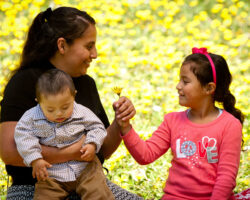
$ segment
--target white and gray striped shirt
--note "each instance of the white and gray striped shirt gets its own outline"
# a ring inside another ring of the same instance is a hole
[[[105,127],[98,117],[88,108],[74,102],[74,109],[71,117],[62,123],[54,123],[47,120],[42,111],[39,104],[25,112],[24,114],[18,122],[15,131],[15,140],[19,154],[21,155],[26,165],[30,166],[31,162],[42,157],[40,144],[53,147],[62,148],[72,144],[79,140],[83,134],[87,134],[84,144],[91,143],[95,143],[97,148],[96,153],[99,151],[107,134]],[[75,181],[76,179],[81,173],[88,163],[86,162],[70,161],[65,163],[53,164],[52,167],[47,169],[50,177],[62,182]]]

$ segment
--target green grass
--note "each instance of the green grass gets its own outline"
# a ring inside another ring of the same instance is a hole
[[[148,1],[140,0],[131,1],[123,0],[118,1],[112,0],[85,1],[75,0],[63,1],[38,1],[24,0],[20,4],[17,0],[13,3],[6,1],[0,1],[0,28],[0,56],[0,99],[2,98],[3,90],[8,80],[10,72],[17,67],[27,29],[35,15],[49,5],[53,8],[60,5],[73,5],[90,13],[97,21],[98,36],[97,41],[98,58],[89,69],[89,73],[96,81],[100,96],[110,120],[112,120],[114,115],[111,104],[118,98],[111,89],[115,86],[123,87],[122,95],[129,97],[135,105],[137,113],[132,122],[136,129],[144,139],[148,138],[161,122],[165,113],[185,109],[178,105],[177,94],[175,87],[178,80],[179,69],[184,57],[191,53],[191,47],[207,47],[209,52],[223,55],[228,63],[234,79],[230,89],[237,99],[237,107],[241,109],[246,116],[243,128],[243,137],[245,141],[245,147],[249,147],[250,119],[250,94],[249,90],[250,70],[249,52],[250,48],[249,35],[250,31],[249,2],[245,0],[213,0],[209,1],[195,0],[190,1],[184,0],[169,1],[163,0],[152,0]],[[147,198],[160,199],[170,164],[171,156],[170,151],[152,164],[145,166],[138,165],[128,153],[123,144],[104,165],[110,170],[108,178],[124,188]],[[236,193],[250,187],[249,179],[250,165],[250,150],[241,153],[241,161],[237,180]],[[0,197],[5,198],[7,186],[7,178],[3,163],[0,161]]]

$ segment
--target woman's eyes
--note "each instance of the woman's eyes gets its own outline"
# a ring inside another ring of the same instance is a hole
[[[93,46],[94,45],[90,45],[86,47],[88,50],[91,50]]]

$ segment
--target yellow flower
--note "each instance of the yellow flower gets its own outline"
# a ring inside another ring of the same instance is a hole
[[[137,15],[135,16],[142,20],[146,20],[151,19],[152,15],[151,17],[151,12],[148,8],[148,10],[140,10],[136,11],[135,15]]]
[[[230,13],[234,16],[238,15],[237,14],[238,9],[235,5],[231,5],[229,8]]]
[[[212,13],[216,13],[220,12],[220,11],[223,7],[223,5],[221,4],[215,4],[212,9],[212,11],[211,9]]]
[[[221,22],[217,19],[214,19],[214,21],[213,19],[211,23],[212,27],[214,27],[215,28],[221,26]]]
[[[120,94],[121,94],[123,88],[121,87],[117,87],[116,85],[113,89],[114,94],[115,92],[120,98]]]
[[[190,2],[189,5],[190,7],[194,7],[198,5],[198,1],[196,0],[194,0]]]
[[[227,29],[224,31],[224,39],[229,41],[230,40],[233,38],[233,34],[231,30]]]

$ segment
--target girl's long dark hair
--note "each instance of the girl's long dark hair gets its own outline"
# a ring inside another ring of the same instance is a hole
[[[89,15],[85,11],[81,11],[75,8],[69,7],[59,7],[53,11],[49,8],[45,11],[38,14],[33,21],[33,22],[29,29],[27,38],[25,43],[24,48],[22,53],[20,66],[18,70],[25,68],[31,65],[36,68],[36,64],[40,62],[49,60],[56,52],[58,50],[57,46],[57,42],[58,38],[63,37],[68,44],[72,44],[75,39],[81,37],[86,30],[90,24],[95,24],[95,20]]]
[[[229,87],[232,81],[232,76],[229,70],[227,63],[223,57],[219,55],[209,53],[210,56],[214,63],[216,70],[216,78],[217,76],[216,89],[214,95],[214,101],[216,101],[222,104],[225,110],[230,113],[235,117],[243,124],[244,120],[244,116],[243,114],[239,109],[235,108],[236,99],[235,99],[234,95],[230,92]],[[183,64],[187,64],[187,63],[191,65],[191,69],[201,84],[203,86],[207,85],[209,82],[213,82],[213,78],[211,66],[209,61],[205,55],[201,54],[192,54],[188,56],[184,60]]]

